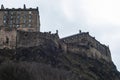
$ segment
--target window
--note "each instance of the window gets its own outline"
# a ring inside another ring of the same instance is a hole
[[[32,14],[31,10],[30,12],[29,10],[29,14]]]
[[[32,32],[34,30],[28,29],[29,32]]]
[[[23,13],[25,16],[27,14],[25,10]]]
[[[20,14],[22,12],[18,11],[17,14]]]
[[[5,23],[3,24],[6,24],[6,20],[2,21]]]
[[[5,21],[7,17],[5,16],[3,18]]]
[[[20,19],[20,15],[18,15],[17,18]]]
[[[25,24],[23,24],[23,29],[25,26]]]
[[[30,20],[32,17],[32,15],[29,15]]]
[[[6,44],[8,44],[9,43],[9,39],[6,35]]]
[[[13,19],[13,16],[11,16],[11,19]]]
[[[19,25],[16,26],[17,28],[21,26]]]
[[[10,23],[11,24],[14,22],[11,20]]]
[[[5,11],[5,14],[7,14],[7,11]]]
[[[12,27],[11,23],[10,26],[11,27]]]
[[[26,19],[26,15],[24,15],[23,18]]]
[[[31,24],[29,24],[28,27],[31,27]]]
[[[18,18],[16,21],[16,24],[19,24],[20,20]]]
[[[13,12],[11,12],[11,15],[13,15]]]
[[[33,22],[31,21],[33,20],[29,19],[29,23]]]
[[[26,19],[25,20],[24,18],[23,23],[26,23]]]

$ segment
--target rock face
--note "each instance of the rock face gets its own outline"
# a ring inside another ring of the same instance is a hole
[[[37,33],[31,33],[33,34],[26,32],[20,32],[16,35],[20,35],[16,38],[18,39],[17,41],[18,47],[15,49],[14,50],[10,49],[1,49],[0,52],[0,64],[1,62],[0,71],[0,75],[4,74],[3,73],[8,75],[9,77],[12,75],[13,78],[19,80],[22,78],[18,79],[18,77],[15,77],[21,74],[26,73],[25,75],[29,76],[29,78],[27,80],[58,80],[120,80],[120,74],[117,70],[116,67],[112,61],[110,52],[109,47],[106,46],[102,44],[96,40],[87,33],[83,33],[74,35],[66,38],[59,39],[58,35],[56,34],[51,34],[51,35],[48,33],[41,34]],[[7,76],[0,76],[0,79],[3,80],[7,80],[6,77]],[[26,80],[26,79],[27,78],[23,75],[20,76],[24,78],[22,79]],[[8,65],[9,60],[10,61],[13,63],[9,63],[13,65]],[[11,74],[10,75],[9,71],[5,71],[8,70],[15,74]],[[20,71],[20,73],[15,73],[17,72],[16,70]],[[12,69],[14,71],[11,71],[11,67]],[[25,70],[25,72],[23,71],[20,70]],[[35,37],[36,35],[37,37],[37,38]],[[50,71],[50,72],[48,71],[49,69]],[[49,76],[52,75],[52,77]],[[39,36],[39,40],[38,38]],[[5,69],[4,67],[5,65]],[[15,68],[15,72],[14,70]],[[46,77],[47,75],[47,79]]]

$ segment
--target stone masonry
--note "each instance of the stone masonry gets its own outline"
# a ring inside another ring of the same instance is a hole
[[[93,37],[89,35],[89,32],[82,32],[77,34],[64,38],[62,38],[61,41],[67,45],[67,50],[71,52],[82,52],[83,53],[87,51],[88,49],[88,53],[87,56],[97,58],[95,57],[99,58],[103,58],[109,61],[111,61],[111,54],[109,48],[110,47],[105,46],[107,45],[102,44],[99,42]],[[85,50],[82,49],[83,47],[84,49]]]
[[[16,47],[16,35],[17,31],[16,28],[14,28],[10,29],[12,28],[0,27],[0,49],[7,48],[11,49],[15,49]]]

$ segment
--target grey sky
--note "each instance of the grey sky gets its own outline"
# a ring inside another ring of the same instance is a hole
[[[113,60],[119,70],[120,70],[120,53],[120,48],[119,50],[120,44],[120,22],[120,1],[118,0],[1,0],[1,4],[4,4],[4,7],[12,8],[14,7],[16,8],[23,7],[23,4],[26,4],[27,8],[32,7],[39,7],[41,22],[41,30],[42,32],[47,31],[52,31],[54,34],[56,30],[59,30],[59,33],[60,37],[63,37],[78,33],[79,30],[81,29],[81,30],[86,32],[89,31],[91,35],[96,37],[97,40],[104,44],[109,45],[111,51],[112,57]]]

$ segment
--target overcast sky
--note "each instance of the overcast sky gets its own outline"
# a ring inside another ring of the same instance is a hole
[[[24,5],[25,3],[27,8],[32,7],[34,8],[38,6],[39,8],[41,23],[41,32],[48,31],[52,31],[54,34],[56,30],[59,30],[59,33],[60,37],[71,36],[69,35],[75,34],[79,32],[79,30],[81,30],[85,32],[89,31],[90,34],[103,44],[108,45],[109,45],[111,52],[112,58],[115,64],[119,70],[120,71],[120,31],[120,0],[1,0],[0,3],[5,5],[4,6],[4,7],[13,8],[19,8],[19,7],[23,8],[23,3]]]

